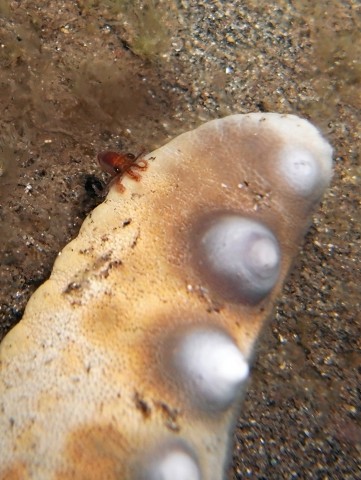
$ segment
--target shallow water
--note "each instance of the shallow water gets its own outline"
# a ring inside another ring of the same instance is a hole
[[[275,312],[275,318],[263,335],[253,373],[253,379],[238,425],[231,478],[277,479],[306,478],[357,478],[361,439],[360,394],[360,267],[358,262],[361,217],[360,210],[360,81],[360,5],[356,2],[328,1],[323,9],[310,2],[218,2],[178,2],[162,26],[162,43],[139,51],[140,40],[147,40],[147,24],[137,24],[127,11],[116,11],[117,2],[42,2],[42,9],[28,2],[0,2],[0,102],[2,107],[0,145],[0,305],[1,337],[20,319],[29,296],[48,275],[58,252],[77,232],[86,214],[100,201],[83,187],[89,175],[103,178],[95,162],[96,154],[107,148],[130,151],[151,150],[174,135],[208,119],[236,112],[275,111],[300,114],[318,124],[335,148],[335,172],[333,184],[322,205]],[[157,19],[148,18],[150,32]]]

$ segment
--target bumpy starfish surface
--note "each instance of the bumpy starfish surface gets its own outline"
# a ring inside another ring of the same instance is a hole
[[[220,480],[224,477],[230,455],[232,434],[241,399],[244,394],[255,342],[278,294],[310,220],[311,215],[331,177],[331,147],[310,123],[292,115],[251,114],[232,116],[210,122],[177,138],[144,158],[149,165],[139,182],[124,176],[122,190],[113,185],[105,201],[88,216],[77,238],[64,248],[56,261],[50,278],[32,296],[21,321],[4,339],[0,348],[0,479]]]

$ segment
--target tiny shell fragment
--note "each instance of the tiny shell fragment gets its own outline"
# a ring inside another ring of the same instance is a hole
[[[210,122],[177,138],[145,157],[149,165],[139,182],[124,176],[122,193],[113,185],[105,201],[87,217],[77,238],[64,248],[56,261],[50,278],[32,296],[21,321],[5,338],[0,347],[0,479],[220,480],[224,478],[230,457],[232,432],[246,386],[254,346],[311,220],[311,216],[332,176],[332,149],[312,124],[295,116],[257,113],[232,116]]]

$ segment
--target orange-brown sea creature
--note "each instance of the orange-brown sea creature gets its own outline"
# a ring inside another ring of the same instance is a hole
[[[105,201],[87,217],[77,237],[59,254],[50,277],[33,295],[19,324],[11,330],[0,345],[0,479],[65,480],[220,480],[225,478],[231,451],[232,438],[240,403],[245,392],[256,341],[278,295],[317,205],[332,176],[332,149],[316,128],[296,116],[258,113],[232,116],[210,122],[173,140],[141,160],[149,163],[141,182],[134,181],[134,159],[129,157],[116,166],[111,155],[100,158],[117,175],[122,174],[123,192],[113,185]]]

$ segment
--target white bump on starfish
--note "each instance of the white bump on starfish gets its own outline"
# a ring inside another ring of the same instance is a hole
[[[310,195],[323,179],[322,172],[319,163],[309,150],[299,148],[287,147],[280,154],[280,170],[286,179],[289,185],[293,188],[296,193],[305,196]]]
[[[180,370],[186,382],[190,383],[190,394],[195,394],[201,405],[208,409],[224,409],[237,398],[249,373],[249,366],[243,355],[231,338],[220,330],[207,327],[198,328],[185,334],[174,349],[174,363]]]
[[[202,235],[201,244],[204,250],[203,270],[208,271],[213,278],[210,279],[213,284],[218,284],[223,292],[227,292],[225,296],[231,296],[234,300],[252,304],[259,302],[268,294],[275,284],[278,278],[281,255],[278,243],[272,232],[259,222],[237,215],[226,214],[217,219]]]
[[[149,469],[146,473],[147,480],[200,480],[201,478],[199,469],[194,459],[186,452],[176,448],[166,451],[165,453],[154,461],[152,463]]]

